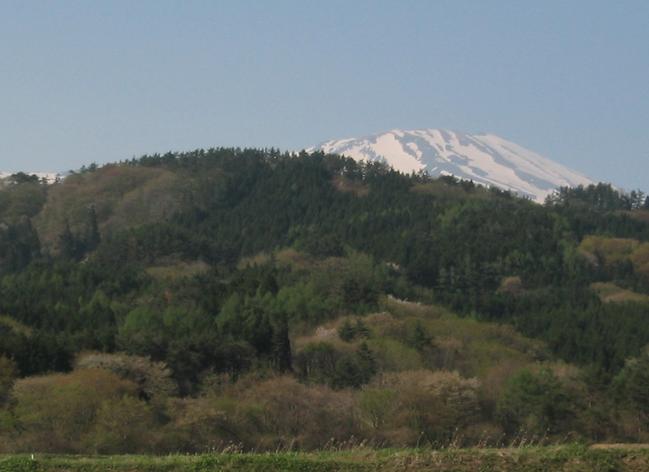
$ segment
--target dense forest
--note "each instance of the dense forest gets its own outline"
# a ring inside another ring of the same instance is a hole
[[[313,449],[361,442],[378,446],[510,444],[573,441],[648,441],[649,431],[649,200],[640,190],[625,194],[606,184],[560,190],[540,205],[505,192],[448,177],[400,174],[379,163],[359,163],[343,157],[319,153],[292,155],[273,150],[210,149],[178,154],[153,155],[105,166],[90,165],[52,184],[21,173],[0,182],[0,451],[91,452],[198,452],[220,447],[265,450],[279,447]]]

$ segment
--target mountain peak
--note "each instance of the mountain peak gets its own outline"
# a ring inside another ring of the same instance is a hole
[[[328,141],[309,149],[344,155],[361,161],[381,161],[404,173],[426,171],[432,176],[451,175],[483,185],[496,187],[511,191],[536,201],[541,202],[558,187],[593,184],[591,179],[579,173],[519,145],[493,134],[470,134],[452,130],[430,128],[409,130],[395,129],[369,136]]]

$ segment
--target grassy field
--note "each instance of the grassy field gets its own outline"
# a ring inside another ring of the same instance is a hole
[[[649,471],[649,446],[613,445],[587,447],[576,445],[551,447],[528,447],[512,449],[451,449],[442,451],[422,450],[383,450],[357,449],[349,451],[312,453],[240,454],[229,454],[154,456],[59,456],[40,455],[0,456],[0,472],[43,471],[76,472],[114,471],[129,472],[154,471],[295,471],[314,472],[337,471],[449,471],[464,472],[513,471],[522,472],[563,471],[586,472]]]

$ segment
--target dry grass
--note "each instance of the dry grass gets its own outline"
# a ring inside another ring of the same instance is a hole
[[[596,292],[602,302],[609,303],[622,303],[626,302],[649,303],[649,295],[639,293],[619,287],[613,283],[601,282],[591,284],[591,288]]]
[[[606,265],[621,262],[628,259],[641,243],[636,239],[610,238],[599,236],[587,236],[581,243],[579,247],[580,251],[589,254],[600,257]]]
[[[146,271],[150,276],[159,281],[171,281],[183,278],[188,278],[208,271],[210,267],[208,264],[199,260],[197,261],[180,261],[176,263],[166,265],[152,266],[147,268]]]
[[[579,247],[580,253],[589,260],[594,266],[600,261],[606,266],[611,266],[623,262],[632,262],[635,273],[649,280],[649,242],[641,242],[634,239],[614,238],[610,238],[599,236],[587,236],[581,243]]]
[[[398,317],[408,316],[425,318],[429,319],[438,318],[442,316],[451,314],[448,310],[439,306],[427,305],[421,303],[398,299],[389,295],[381,300],[381,306],[388,312]]]
[[[29,337],[32,333],[32,329],[9,316],[4,315],[0,315],[0,324],[10,329],[15,332],[23,335]]]

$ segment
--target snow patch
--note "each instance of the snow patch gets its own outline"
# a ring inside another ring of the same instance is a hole
[[[394,130],[362,138],[351,138],[329,141],[309,149],[344,155],[362,161],[384,161],[398,171],[406,173],[415,172],[425,169],[431,176],[450,175],[488,186],[494,186],[520,194],[541,202],[558,187],[594,184],[591,179],[579,173],[508,140],[492,134],[473,135],[450,130],[436,129]]]

